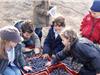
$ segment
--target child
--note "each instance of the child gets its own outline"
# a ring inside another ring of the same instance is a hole
[[[34,32],[32,23],[28,21],[22,21],[24,22],[21,21],[18,25],[18,23],[14,25],[19,29],[20,33],[21,31],[21,36],[23,37],[23,41],[22,42],[25,47],[23,49],[24,54],[29,57],[30,57],[34,54],[36,54],[40,53],[40,47],[41,49],[40,42],[40,41],[36,33]]]
[[[56,55],[52,61],[53,62],[49,62],[45,65],[50,66],[51,64],[55,64],[69,56],[72,56],[74,60],[78,60],[79,63],[83,64],[83,68],[82,66],[79,72],[79,75],[100,75],[100,48],[96,47],[93,43],[93,42],[85,38],[78,38],[75,32],[71,30],[67,30],[61,34],[62,41],[65,46],[65,48],[63,50],[56,54]]]
[[[26,64],[23,58],[22,52],[21,49],[22,51],[21,46],[20,44],[17,44],[21,41],[20,34],[16,28],[12,26],[7,27],[9,26],[2,28],[0,30],[0,74],[5,75],[21,75],[20,69],[22,68],[23,69],[27,71],[29,70],[33,70],[29,67],[24,65],[26,65]]]
[[[56,18],[53,22],[47,36],[44,42],[43,51],[43,57],[46,58],[50,56],[50,58],[53,54],[54,55],[60,51],[64,48],[64,45],[63,45],[61,37],[60,38],[59,34],[63,28],[64,26],[65,28],[65,19],[61,16],[60,16]]]
[[[93,4],[90,9],[91,9],[91,10],[88,15],[85,16],[81,24],[80,30],[81,32],[82,37],[86,37],[87,38],[95,43],[100,44],[100,0],[95,0],[93,3]]]

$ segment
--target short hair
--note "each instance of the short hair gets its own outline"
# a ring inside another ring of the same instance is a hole
[[[65,18],[61,16],[60,16],[56,18],[55,18],[53,22],[54,25],[54,23],[59,24],[60,22],[60,26],[65,27]]]
[[[24,21],[26,22],[23,22],[21,27],[22,33],[29,32],[27,33],[32,33],[34,29],[33,30],[33,26],[32,22],[28,21]]]

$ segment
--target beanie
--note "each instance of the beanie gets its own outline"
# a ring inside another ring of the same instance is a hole
[[[95,12],[100,12],[100,0],[95,0],[92,5],[90,9]]]
[[[4,29],[0,30],[0,38],[3,40],[12,41],[17,43],[21,41],[21,37],[19,31],[18,33],[18,29],[17,31],[14,27],[14,29],[12,28],[13,29],[9,28]]]

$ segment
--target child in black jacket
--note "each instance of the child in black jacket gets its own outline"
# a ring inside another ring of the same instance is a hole
[[[85,38],[78,38],[75,32],[71,30],[67,30],[61,34],[62,41],[65,46],[65,48],[63,50],[56,54],[56,55],[52,61],[53,62],[49,62],[45,65],[49,66],[53,64],[55,64],[69,56],[72,56],[74,60],[78,60],[78,62],[83,64],[83,67],[80,69],[79,74],[80,75],[100,75],[100,48],[99,48],[96,46],[89,40]]]

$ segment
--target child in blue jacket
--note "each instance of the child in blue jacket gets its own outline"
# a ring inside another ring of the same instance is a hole
[[[65,19],[61,16],[57,17],[53,22],[53,26],[52,24],[51,27],[46,38],[44,42],[43,51],[43,55],[44,53],[43,57],[46,58],[50,56],[50,58],[53,54],[54,55],[60,51],[64,48],[64,46],[62,42],[62,40],[59,34],[65,25]]]

